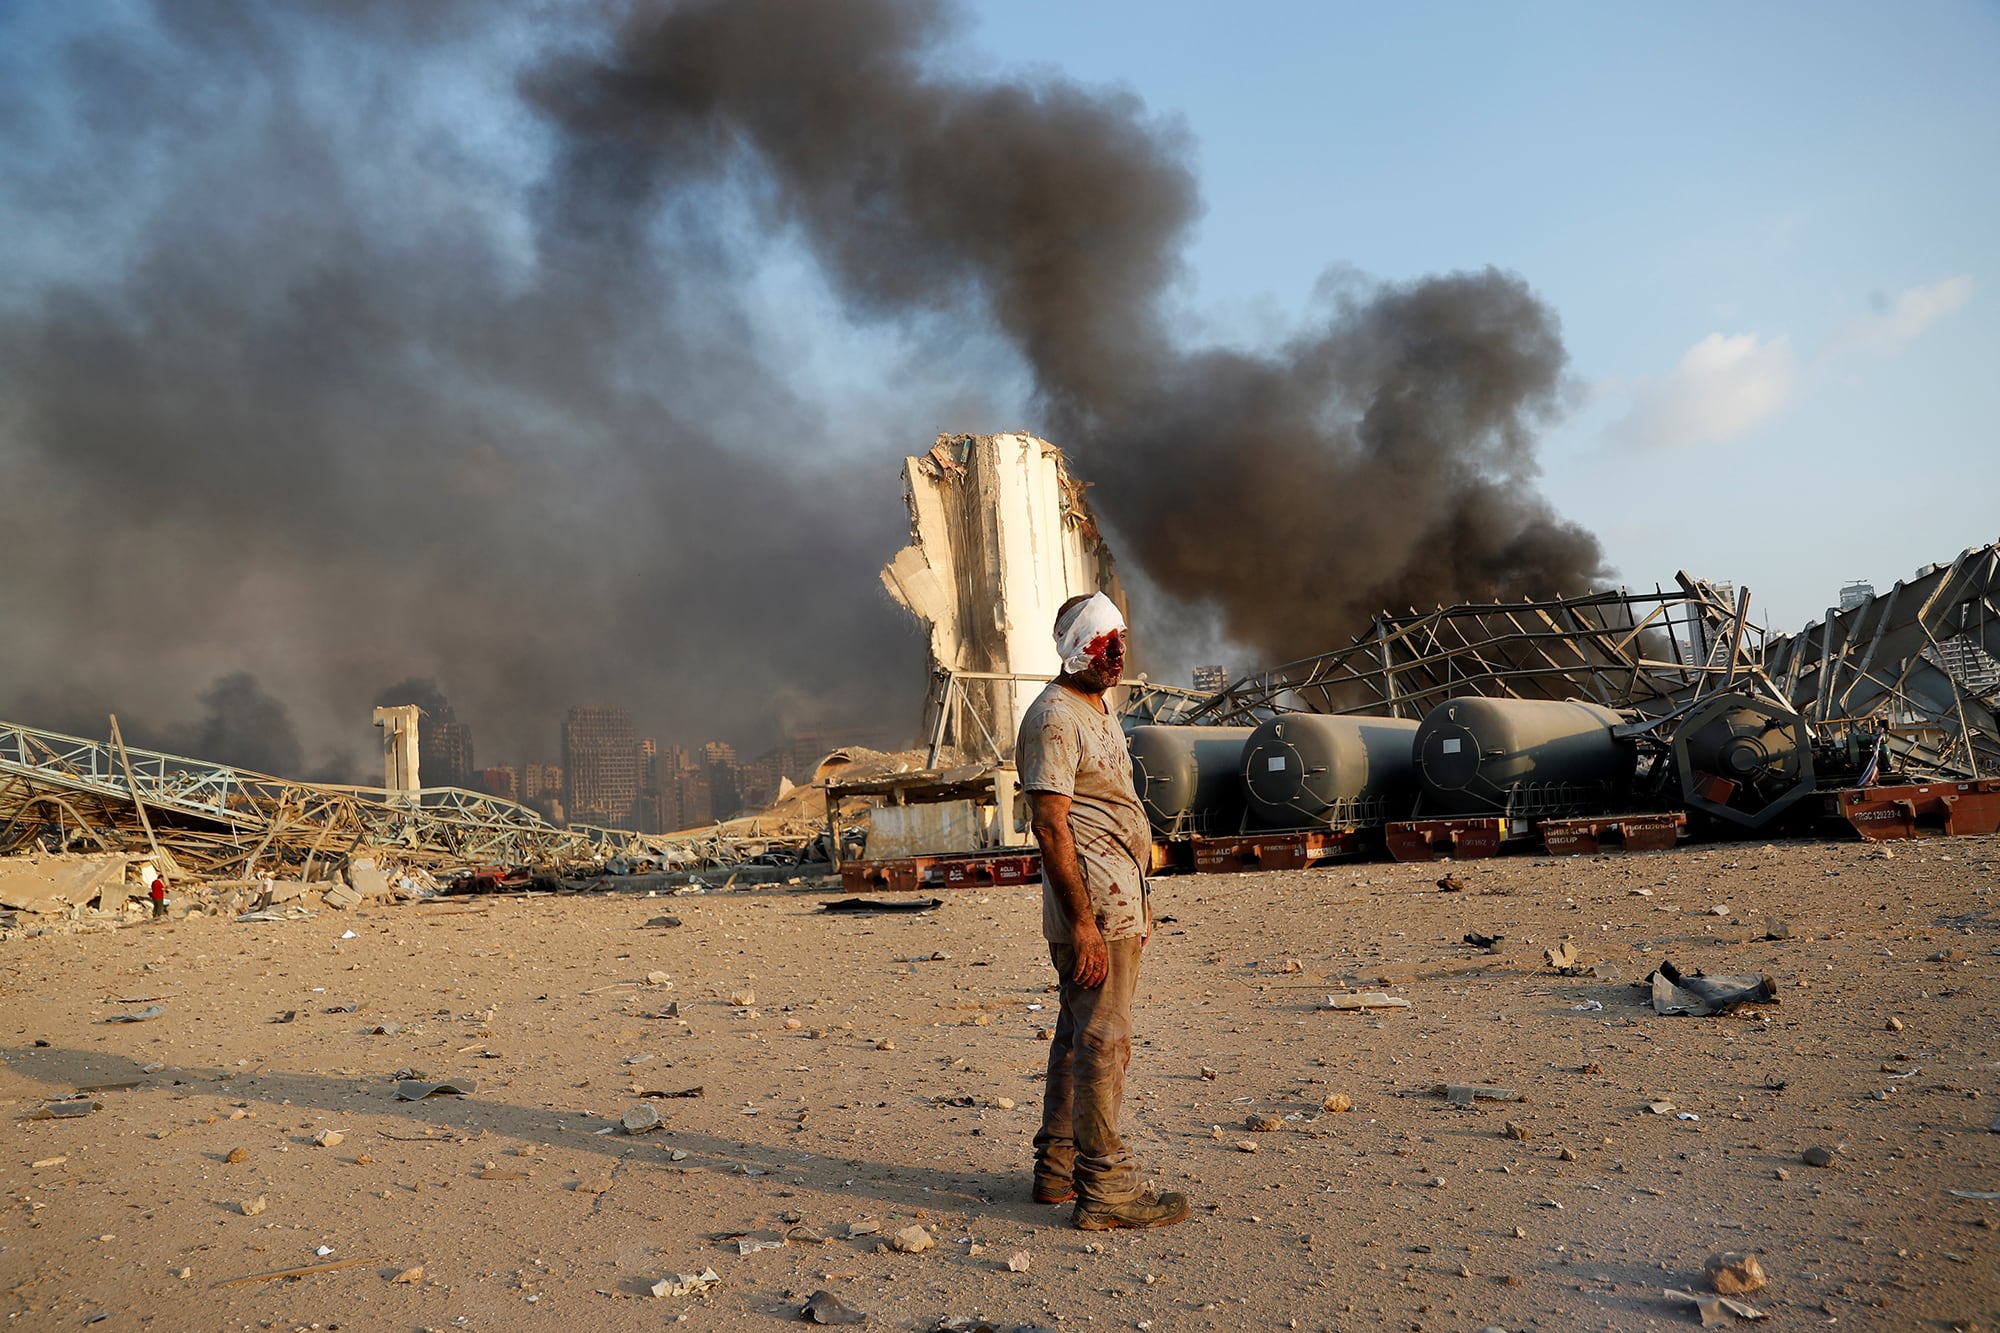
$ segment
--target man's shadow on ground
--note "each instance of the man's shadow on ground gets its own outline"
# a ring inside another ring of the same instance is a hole
[[[6,1074],[41,1084],[46,1092],[25,1094],[52,1100],[87,1091],[106,1106],[92,1115],[117,1115],[117,1100],[136,1093],[174,1089],[201,1091],[233,1100],[371,1114],[405,1122],[418,1129],[507,1136],[527,1142],[596,1152],[616,1162],[635,1145],[657,1135],[627,1135],[618,1121],[589,1113],[522,1107],[480,1096],[434,1095],[415,1102],[397,1099],[395,1080],[168,1065],[149,1073],[138,1060],[114,1053],[57,1047],[0,1047]],[[869,1197],[896,1209],[1007,1206],[1024,1220],[1047,1220],[1048,1211],[1027,1201],[1027,1173],[1001,1174],[854,1158],[673,1128],[673,1099],[656,1100],[673,1146],[688,1153],[687,1166],[767,1175],[833,1195]]]

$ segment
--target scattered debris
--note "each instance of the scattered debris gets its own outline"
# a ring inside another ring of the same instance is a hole
[[[1703,1327],[1727,1324],[1731,1315],[1744,1320],[1757,1320],[1767,1318],[1766,1313],[1728,1296],[1700,1294],[1669,1288],[1662,1293],[1665,1297],[1694,1303],[1697,1307]]]
[[[1602,1002],[1594,999],[1587,999],[1571,1007],[1571,1012],[1595,1012],[1604,1010]]]
[[[105,1021],[112,1023],[140,1023],[159,1018],[166,1012],[162,1005],[151,1005],[132,1013],[112,1016]]]
[[[661,1128],[664,1122],[658,1110],[649,1104],[643,1102],[627,1110],[621,1118],[621,1125],[627,1134],[641,1134]]]
[[[801,1311],[801,1317],[808,1322],[823,1325],[847,1325],[865,1322],[867,1315],[846,1305],[828,1291],[821,1289],[813,1292]]]
[[[1446,1097],[1451,1104],[1464,1107],[1472,1106],[1476,1100],[1511,1101],[1527,1101],[1526,1097],[1515,1089],[1485,1085],[1463,1085],[1439,1084],[1433,1086],[1433,1093]]]
[[[1412,1002],[1406,998],[1391,996],[1380,991],[1354,994],[1329,994],[1322,1008],[1326,1010],[1355,1011],[1376,1008],[1411,1008]]]
[[[739,1256],[744,1256],[765,1251],[785,1248],[787,1241],[786,1237],[774,1232],[758,1232],[727,1237],[727,1243],[731,1245]]]
[[[385,1261],[379,1258],[363,1257],[303,1266],[244,1276],[214,1283],[212,1289],[250,1283],[308,1276],[332,1272],[360,1266],[379,1264]]]
[[[1017,1273],[1028,1272],[1032,1262],[1030,1253],[1026,1251],[1016,1251],[1007,1258],[1006,1265],[1008,1271]]]
[[[1766,1286],[1769,1280],[1758,1259],[1753,1255],[1737,1252],[1725,1252],[1713,1256],[1706,1262],[1705,1271],[1714,1290],[1724,1296],[1738,1296],[1750,1294]]]
[[[645,923],[645,927],[676,928],[682,926],[683,922],[679,917],[671,915],[662,915],[650,919]]]
[[[413,1284],[422,1281],[425,1276],[425,1270],[422,1264],[398,1271],[389,1281],[393,1284]]]
[[[1768,975],[1750,974],[1709,977],[1698,971],[1685,975],[1671,962],[1663,962],[1647,979],[1651,986],[1651,1002],[1656,1014],[1663,1015],[1710,1016],[1725,1013],[1745,1004],[1758,1003],[1776,1003],[1778,998],[1776,983]]]
[[[1831,1168],[1837,1165],[1840,1157],[1836,1148],[1824,1145],[1817,1145],[1806,1148],[1801,1155],[1801,1159],[1805,1164],[1819,1168]]]
[[[1447,875],[1435,881],[1437,888],[1443,892],[1463,892],[1467,886],[1465,882],[1453,875]]]
[[[238,1201],[237,1208],[240,1214],[247,1217],[256,1216],[265,1211],[268,1205],[268,1195],[260,1195]]]
[[[312,1143],[316,1146],[326,1148],[336,1147],[344,1142],[345,1136],[341,1131],[330,1129],[318,1131],[312,1138]]]
[[[922,1225],[914,1224],[895,1233],[890,1242],[894,1249],[904,1253],[922,1253],[934,1248],[935,1240]]]
[[[1283,1128],[1282,1121],[1273,1116],[1261,1114],[1252,1114],[1246,1118],[1245,1128],[1253,1132],[1275,1132]]]
[[[1491,952],[1495,950],[1496,946],[1504,940],[1504,936],[1490,936],[1475,932],[1467,932],[1463,937],[1463,942],[1473,947],[1483,949]]]
[[[1352,1109],[1353,1103],[1349,1095],[1338,1093],[1328,1095],[1323,1101],[1321,1108],[1324,1113],[1345,1113]]]
[[[476,1091],[477,1081],[469,1078],[457,1078],[431,1082],[415,1079],[405,1079],[399,1082],[395,1095],[398,1100],[418,1101],[434,1095],[471,1095]]]
[[[39,1120],[61,1118],[74,1118],[87,1115],[102,1107],[104,1103],[93,1098],[84,1097],[53,1100],[27,1114],[24,1119]]]
[[[650,1293],[657,1298],[703,1294],[720,1284],[720,1279],[713,1269],[705,1269],[699,1274],[678,1273],[651,1284]]]
[[[1255,1154],[1261,1150],[1260,1145],[1254,1140],[1244,1139],[1235,1141],[1233,1146],[1240,1152]]]
[[[933,910],[944,905],[944,900],[935,898],[923,899],[874,899],[859,897],[821,901],[820,910],[831,913],[909,913]]]

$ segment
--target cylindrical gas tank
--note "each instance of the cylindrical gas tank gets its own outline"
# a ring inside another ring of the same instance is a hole
[[[1237,832],[1241,824],[1243,798],[1239,777],[1241,752],[1252,731],[1250,727],[1141,725],[1126,733],[1132,761],[1134,786],[1154,832],[1163,838],[1195,833],[1207,835]]]
[[[1733,824],[1759,828],[1814,791],[1815,779],[1809,729],[1797,713],[1767,701],[1738,693],[1717,695],[1678,721],[1671,747],[1687,805]]]
[[[1467,696],[1437,705],[1422,721],[1415,740],[1415,754],[1425,814],[1450,815],[1492,814],[1527,806],[1540,809],[1575,808],[1616,801],[1629,787],[1636,764],[1636,747],[1613,736],[1610,729],[1627,719],[1620,712],[1590,703]]]
[[[1267,827],[1286,828],[1405,819],[1415,795],[1411,742],[1419,724],[1405,719],[1290,713],[1261,723],[1243,750],[1243,784],[1253,819]]]

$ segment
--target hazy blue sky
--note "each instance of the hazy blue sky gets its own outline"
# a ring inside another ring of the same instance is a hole
[[[1748,585],[1773,628],[1792,628],[1825,609],[1847,578],[1889,582],[2000,536],[2000,9],[1992,3],[1689,5],[1056,3],[1050,0],[981,3],[965,44],[1006,67],[1050,67],[1088,83],[1124,85],[1191,132],[1207,210],[1188,258],[1187,316],[1207,334],[1255,340],[1281,335],[1331,265],[1393,280],[1489,263],[1519,272],[1559,313],[1577,387],[1576,408],[1543,445],[1544,489],[1561,512],[1596,531],[1626,582],[1670,581],[1677,568]]]

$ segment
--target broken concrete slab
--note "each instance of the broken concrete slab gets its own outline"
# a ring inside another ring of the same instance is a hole
[[[130,867],[143,858],[120,854],[25,855],[0,858],[0,907],[38,913],[56,913],[104,899],[107,909],[121,905],[127,896],[126,880]]]
[[[362,900],[362,895],[350,887],[336,883],[323,892],[322,901],[327,907],[339,910],[347,910],[359,905]]]
[[[364,898],[376,898],[387,899],[397,896],[387,876],[373,858],[356,858],[348,863],[347,870],[348,882],[354,892]]]

